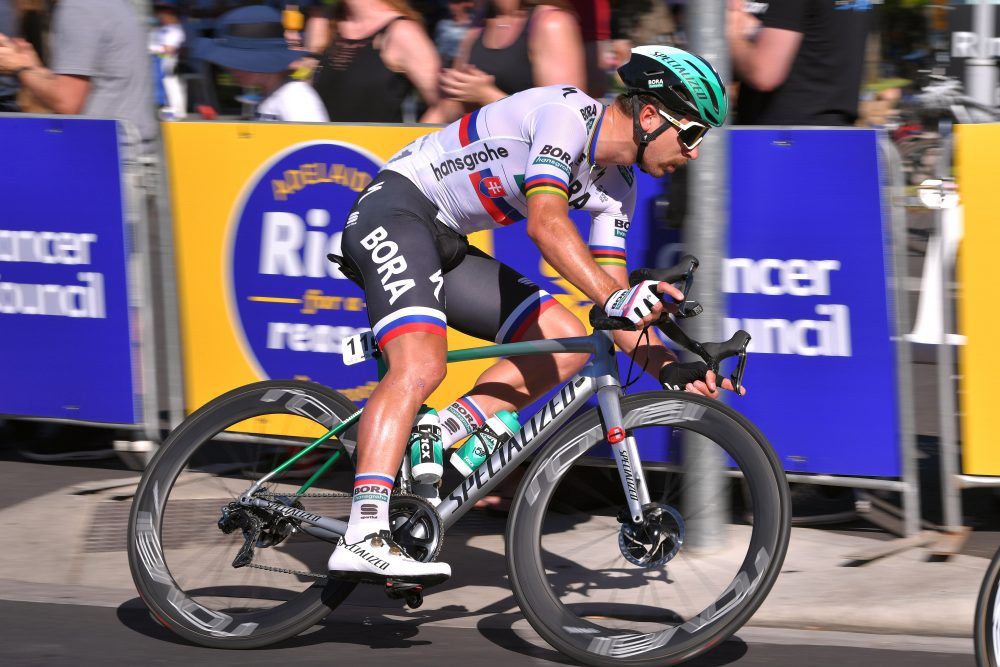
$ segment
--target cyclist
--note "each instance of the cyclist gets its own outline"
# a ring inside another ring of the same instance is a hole
[[[698,157],[698,147],[709,128],[721,126],[729,108],[724,84],[710,63],[698,56],[666,45],[634,48],[629,62],[618,69],[627,90],[606,108],[571,85],[529,89],[483,107],[439,131],[417,139],[395,155],[356,201],[346,223],[341,243],[347,271],[363,282],[372,329],[389,367],[369,400],[360,422],[356,480],[349,526],[327,563],[332,576],[375,582],[391,579],[431,585],[450,577],[449,564],[409,559],[389,538],[388,500],[417,411],[443,379],[446,371],[446,323],[467,334],[498,342],[587,335],[581,322],[531,281],[467,243],[466,234],[526,220],[527,232],[546,261],[563,277],[612,316],[627,317],[640,330],[658,319],[663,310],[660,294],[679,300],[684,296],[670,284],[647,281],[629,288],[625,263],[625,238],[635,199],[633,165],[658,178]],[[520,409],[552,387],[576,374],[588,358],[584,354],[502,359],[479,377],[473,389],[443,412],[445,447],[468,435],[496,411]],[[639,331],[615,332],[615,343],[669,387],[718,397],[716,379],[702,362],[683,364],[654,335],[641,344]],[[569,207],[590,211],[593,217],[588,249],[568,215]]]

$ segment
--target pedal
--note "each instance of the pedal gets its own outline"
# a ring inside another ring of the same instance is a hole
[[[422,605],[423,601],[422,590],[423,592],[423,585],[387,579],[385,583],[385,593],[391,599],[404,599],[407,606],[412,609],[416,609]]]

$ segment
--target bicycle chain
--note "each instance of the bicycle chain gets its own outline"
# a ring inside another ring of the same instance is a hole
[[[329,579],[328,575],[276,567],[262,565],[251,562],[244,567],[297,576],[303,576],[318,579]],[[351,497],[351,494],[343,492],[298,494],[291,496],[265,492],[261,492],[254,495],[261,497],[267,497],[271,499],[292,497],[297,498],[325,498],[334,497],[338,498]]]

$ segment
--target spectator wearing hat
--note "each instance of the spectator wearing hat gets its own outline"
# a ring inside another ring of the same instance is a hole
[[[0,34],[0,72],[15,75],[21,86],[55,113],[112,118],[129,121],[138,133],[138,142],[133,138],[130,143],[138,143],[144,153],[151,154],[158,131],[153,104],[152,74],[147,55],[147,37],[142,23],[129,0],[61,0],[55,7],[51,34],[52,54],[51,68],[45,67],[30,42]]]
[[[260,89],[264,98],[256,105],[255,118],[259,120],[295,122],[328,122],[328,116],[322,102],[314,89],[306,82],[291,79],[289,69],[291,65],[302,57],[302,52],[291,49],[285,39],[281,13],[269,6],[246,6],[228,12],[221,17],[216,25],[216,38],[199,40],[196,50],[197,57],[227,69],[242,87]]]
[[[151,32],[149,49],[156,59],[157,68],[166,102],[161,107],[162,118],[173,119],[182,119],[186,117],[187,99],[186,90],[177,72],[179,52],[185,41],[185,33],[180,21],[177,0],[155,0],[153,7],[157,25]]]

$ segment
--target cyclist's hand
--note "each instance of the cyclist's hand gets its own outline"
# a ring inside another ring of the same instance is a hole
[[[664,305],[659,294],[666,294],[677,300],[683,299],[683,294],[669,283],[647,280],[639,283],[628,289],[617,290],[610,295],[604,305],[604,309],[607,315],[614,317],[623,317],[628,319],[638,328],[642,328],[652,325],[662,316]]]
[[[624,317],[637,326],[646,326],[657,319],[662,311],[662,304],[656,291],[657,283],[653,281],[645,280],[627,289],[621,289],[614,292],[609,296],[604,305],[605,312],[612,317]]]
[[[728,378],[724,379],[721,384],[717,382],[716,376],[703,361],[683,363],[677,362],[665,365],[660,371],[659,379],[664,389],[673,390],[682,390],[706,396],[712,398],[718,398],[720,394],[719,387],[734,392],[733,384]],[[745,395],[746,391],[745,387],[740,387],[740,395]]]

